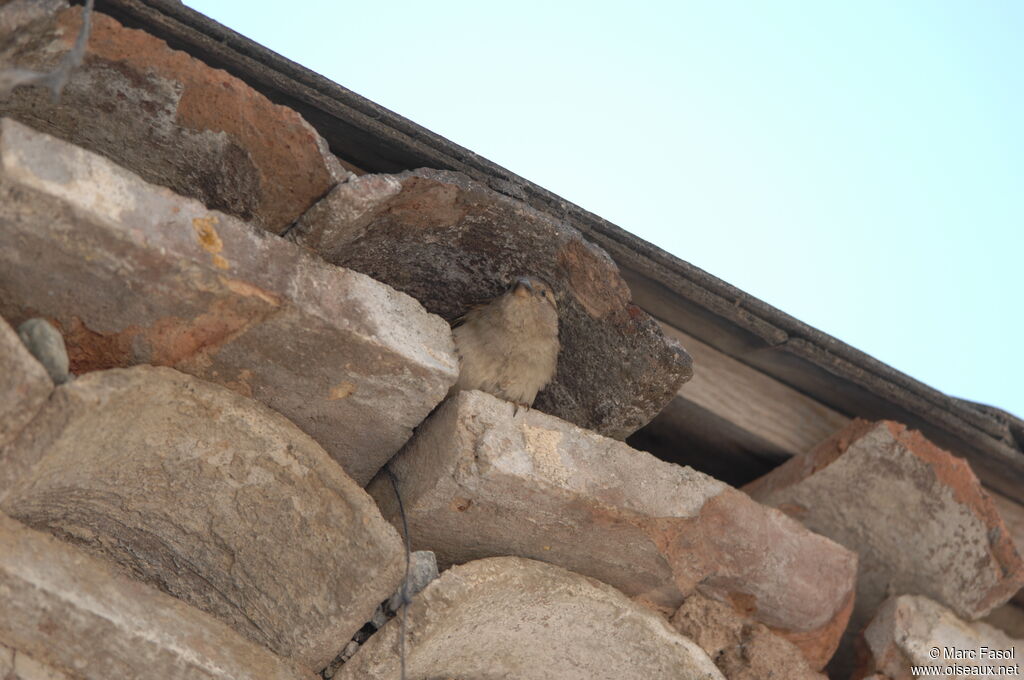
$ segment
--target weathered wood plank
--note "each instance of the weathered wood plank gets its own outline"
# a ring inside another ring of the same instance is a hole
[[[769,450],[764,453],[780,453],[790,456],[805,452],[847,424],[850,419],[815,400],[716,350],[684,332],[662,323],[665,334],[681,342],[694,359],[694,378],[679,390],[679,398],[707,410],[763,443]]]

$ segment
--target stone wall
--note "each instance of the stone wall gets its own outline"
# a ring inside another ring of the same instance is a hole
[[[58,101],[36,87],[19,87],[0,100],[0,534],[0,679],[75,678],[573,678],[912,678],[911,665],[927,662],[928,645],[1008,650],[1021,642],[978,620],[1008,601],[1024,584],[1024,566],[999,513],[965,462],[895,423],[858,421],[743,489],[632,448],[620,440],[653,419],[699,366],[638,307],[608,256],[571,228],[455,174],[428,169],[394,175],[352,175],[297,113],[267,100],[244,82],[98,12],[88,47]],[[531,410],[476,391],[449,393],[460,369],[448,322],[519,272],[545,277],[559,298],[561,349],[557,377]],[[60,1],[0,3],[0,59],[23,69],[51,69],[72,46],[83,12]]]

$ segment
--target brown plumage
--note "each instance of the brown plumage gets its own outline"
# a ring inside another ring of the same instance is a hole
[[[481,390],[522,406],[532,406],[537,394],[554,377],[559,350],[557,306],[552,290],[545,282],[532,277],[519,276],[505,293],[485,304],[471,310],[456,322],[453,333],[461,367],[458,381],[453,389]]]

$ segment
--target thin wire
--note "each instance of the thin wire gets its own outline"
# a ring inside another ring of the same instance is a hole
[[[411,563],[411,544],[407,519],[398,485],[398,479],[388,464],[385,468],[391,482],[397,501],[403,529],[406,553],[406,564],[405,575],[401,589],[401,599],[402,606],[399,637],[400,680],[406,680],[405,642],[407,622],[407,612],[410,599],[408,594]]]
[[[81,28],[73,46],[51,71],[41,72],[29,69],[15,68],[0,69],[0,96],[4,96],[18,86],[27,85],[40,85],[50,89],[52,102],[57,103],[74,70],[83,62],[90,34],[94,0],[86,0],[82,13]]]

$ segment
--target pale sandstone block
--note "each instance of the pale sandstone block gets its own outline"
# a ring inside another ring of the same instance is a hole
[[[184,603],[116,573],[109,565],[49,536],[29,529],[0,513],[0,627],[0,674],[14,680],[117,680],[150,677],[165,680],[195,679],[314,680],[314,674],[282,659],[242,637],[222,623]]]
[[[870,423],[859,419],[810,452],[795,458],[744,488],[757,500],[785,511],[812,529],[859,553],[860,567],[852,629],[862,627],[889,593],[923,594],[944,604],[966,619],[977,619],[1008,600],[1024,583],[1024,565],[998,512],[966,462],[936,447],[919,433],[889,421]]]
[[[0,677],[4,680],[75,680],[64,673],[46,664],[42,663],[25,653],[0,644]]]
[[[13,322],[32,316],[48,317],[63,331],[74,373],[139,364],[166,365],[235,390],[280,411],[322,445],[362,485],[401,447],[416,426],[445,395],[459,372],[450,331],[444,320],[429,314],[413,299],[363,275],[330,265],[291,243],[146,182],[108,160],[7,119],[0,126],[0,252],[0,312]]]
[[[491,556],[516,555],[549,562],[598,579],[671,614],[699,584],[797,644],[815,669],[831,657],[851,609],[857,557],[836,543],[812,533],[782,513],[751,501],[747,495],[692,469],[677,466],[535,410],[515,412],[512,405],[480,392],[462,392],[442,405],[390,465],[399,481],[415,548],[434,550],[442,566]],[[400,522],[391,482],[382,472],[368,488],[389,521]]]
[[[56,389],[46,406],[0,459],[0,467],[17,471],[15,483],[0,491],[0,510],[35,528],[44,529],[118,565],[121,570],[220,618],[245,636],[316,670],[325,666],[400,583],[404,566],[402,542],[367,495],[316,443],[279,414],[226,389],[166,368],[138,367],[90,373]]]
[[[18,335],[3,318],[0,318],[0,449],[11,442],[42,406],[52,391],[54,386],[44,367],[25,348]],[[5,474],[3,470],[0,470],[0,488]]]
[[[408,680],[444,678],[516,678],[520,680],[622,680],[629,677],[650,680],[723,680],[721,675],[699,646],[673,630],[661,616],[634,603],[613,587],[548,564],[512,557],[504,557],[475,561],[449,569],[413,599],[408,612],[406,650]],[[400,616],[385,624],[334,677],[338,680],[389,680],[398,677],[399,659],[397,652]]]
[[[877,671],[892,680],[907,680],[930,676],[926,673],[913,674],[911,666],[943,666],[946,672],[939,677],[1004,677],[1021,674],[1021,656],[1024,652],[1024,640],[1013,639],[1002,632],[982,622],[968,623],[960,619],[949,609],[923,596],[904,595],[887,600],[878,610],[874,618],[862,634],[861,657],[856,679]],[[975,666],[969,673],[949,668],[951,666]],[[1014,667],[1016,672],[999,671],[998,667]]]

